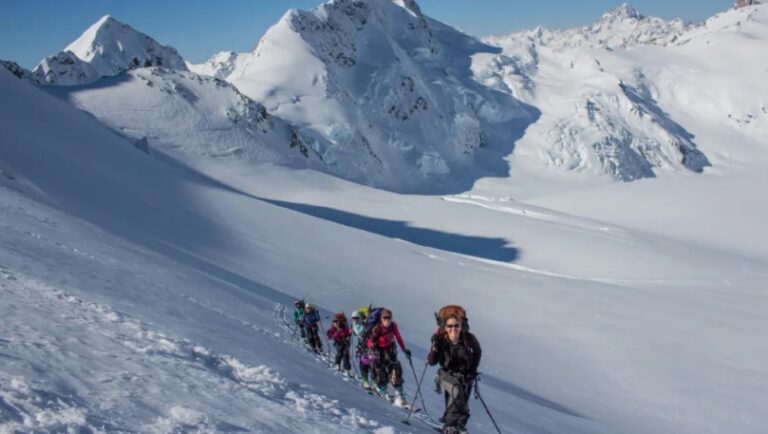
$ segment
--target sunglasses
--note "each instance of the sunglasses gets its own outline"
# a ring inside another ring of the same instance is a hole
[[[389,320],[387,319],[391,319],[391,316],[382,316],[382,319]]]
[[[452,328],[460,329],[461,327],[461,325],[459,324],[446,324],[445,328],[446,327],[448,329],[454,329]]]

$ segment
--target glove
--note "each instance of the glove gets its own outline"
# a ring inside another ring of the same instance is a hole
[[[471,385],[473,385],[478,374],[477,372],[471,372],[465,375],[465,380],[466,384]]]
[[[409,349],[405,349],[404,352],[406,356],[406,357],[410,362],[411,358],[411,351]]]

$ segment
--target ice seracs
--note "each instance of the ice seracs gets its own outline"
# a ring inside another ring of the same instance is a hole
[[[161,44],[150,37],[107,15],[103,17],[86,30],[81,36],[62,51],[43,60],[33,71],[34,76],[41,82],[59,85],[77,85],[91,83],[103,77],[113,77],[125,71],[141,67],[158,66],[176,70],[187,71],[187,65],[175,49]]]
[[[697,143],[697,138],[681,120],[669,113],[662,101],[668,88],[664,81],[659,81],[653,60],[663,58],[678,71],[687,69],[686,57],[674,54],[675,47],[689,39],[688,34],[697,27],[688,26],[679,20],[668,21],[643,15],[627,4],[603,14],[593,25],[559,31],[551,31],[540,28],[503,37],[490,37],[485,41],[503,48],[500,55],[479,55],[474,57],[473,69],[478,80],[501,91],[509,93],[541,110],[543,115],[518,143],[511,160],[539,173],[536,166],[542,163],[554,174],[576,173],[581,177],[601,176],[626,181],[655,176],[664,171],[689,171],[698,173],[713,164]]]

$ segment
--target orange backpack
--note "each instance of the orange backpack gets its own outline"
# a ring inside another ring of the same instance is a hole
[[[452,316],[456,317],[461,321],[462,325],[462,332],[469,332],[469,325],[468,320],[465,309],[458,305],[447,305],[442,307],[439,311],[435,313],[436,322],[439,327],[439,331],[444,331],[444,326],[447,319]]]

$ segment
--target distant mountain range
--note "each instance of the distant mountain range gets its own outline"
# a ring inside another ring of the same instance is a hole
[[[263,36],[252,53],[221,52],[199,66],[185,61],[177,51],[106,15],[63,51],[43,60],[32,72],[9,61],[2,62],[15,76],[48,86],[117,131],[188,162],[210,161],[254,167],[265,162],[311,168],[388,190],[429,193],[467,190],[479,177],[507,177],[512,170],[528,170],[549,177],[630,181],[670,171],[701,172],[712,166],[750,163],[744,146],[756,146],[768,129],[764,75],[767,7],[745,1],[699,25],[645,16],[627,4],[609,11],[589,26],[564,30],[536,29],[481,41],[426,16],[413,0],[332,0],[310,11],[290,10]]]

